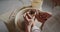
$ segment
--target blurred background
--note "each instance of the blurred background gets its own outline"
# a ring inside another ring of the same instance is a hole
[[[23,6],[23,4],[21,0],[0,0],[0,15],[1,15],[9,11],[13,11],[13,10]],[[43,0],[43,4],[42,7],[44,11],[51,11],[52,7],[52,2],[51,4],[50,0]],[[25,5],[29,5],[30,3],[31,2],[27,0],[23,0],[25,3]]]

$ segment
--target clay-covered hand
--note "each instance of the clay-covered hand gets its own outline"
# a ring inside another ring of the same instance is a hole
[[[27,26],[32,26],[34,23],[35,16],[32,17],[29,13],[30,12],[28,12],[24,14],[24,18],[26,21],[25,22]]]
[[[25,26],[27,30],[25,31],[31,32],[31,27],[35,24],[34,21],[35,17],[33,15],[33,17],[28,13],[30,12],[28,12],[24,14],[25,24]]]

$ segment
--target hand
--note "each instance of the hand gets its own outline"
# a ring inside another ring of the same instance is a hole
[[[32,26],[34,23],[35,16],[32,17],[29,13],[30,12],[28,12],[24,14],[24,18],[26,21],[25,22],[27,26]]]
[[[31,26],[34,25],[34,18],[36,17],[32,17],[29,13],[30,12],[28,12],[24,14],[24,18],[26,21],[25,20],[26,31],[29,32],[31,31]]]
[[[41,12],[37,13],[35,17],[39,20],[38,21],[42,22],[40,23],[45,23],[46,20],[50,17],[51,17],[51,14],[50,14],[46,12]]]
[[[41,28],[41,30],[43,26],[47,19],[51,17],[51,14],[50,14],[46,12],[37,12],[36,16],[35,16],[38,21],[42,23]]]

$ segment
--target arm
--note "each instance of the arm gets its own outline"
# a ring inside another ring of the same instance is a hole
[[[32,20],[33,17],[27,13],[24,14],[24,19],[25,19],[25,32],[31,32],[31,27],[32,27],[34,21]],[[28,15],[28,16],[27,16]],[[29,16],[29,17],[28,17]],[[31,19],[30,19],[31,18]]]
[[[25,18],[26,21],[26,23],[25,23],[26,25],[25,25],[25,29],[26,29],[25,32],[40,32],[40,29],[37,26],[35,26],[35,21],[34,21],[34,17],[31,17],[31,15],[28,15],[28,16],[25,14],[24,18]],[[28,16],[30,16],[31,17],[31,19],[28,18]],[[34,25],[32,26],[32,25]],[[31,27],[33,27],[31,28]]]

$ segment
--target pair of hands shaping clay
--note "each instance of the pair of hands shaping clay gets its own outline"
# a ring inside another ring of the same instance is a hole
[[[43,11],[37,10],[37,9],[33,9],[33,8],[27,8],[20,11],[19,13],[18,12],[15,19],[15,23],[17,27],[19,30],[22,30],[20,29],[21,28],[23,29],[25,27],[25,24],[23,28],[23,25],[21,24],[23,22],[26,20],[24,18],[23,16],[26,12],[30,11],[30,13],[31,15],[34,15],[37,20],[42,23],[42,27],[44,25],[45,22],[48,18],[51,17],[51,14],[48,13],[47,12],[42,12]],[[34,15],[36,11],[36,15]],[[17,23],[19,23],[18,25]],[[19,25],[21,25],[21,27]],[[41,25],[39,24],[39,25]],[[38,24],[38,23],[37,24]],[[40,26],[39,26],[40,27]]]

